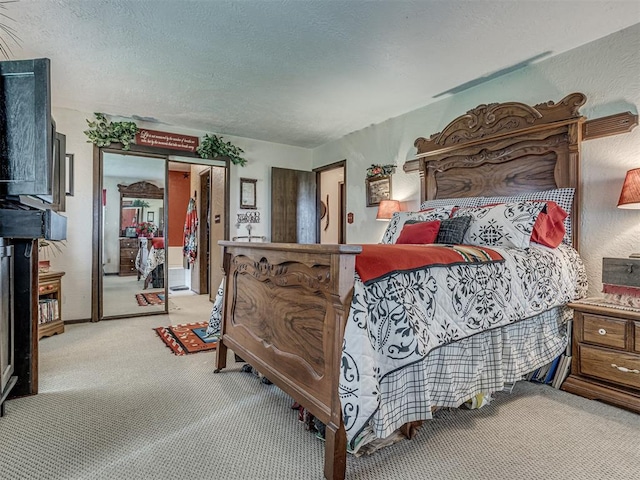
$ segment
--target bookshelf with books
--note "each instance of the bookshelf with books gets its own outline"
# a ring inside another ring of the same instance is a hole
[[[61,279],[65,272],[45,272],[38,275],[38,297],[39,301],[38,310],[38,339],[65,332],[62,314],[62,298]]]

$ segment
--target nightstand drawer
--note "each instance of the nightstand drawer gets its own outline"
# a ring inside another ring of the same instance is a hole
[[[39,283],[38,288],[38,294],[41,295],[56,293],[59,291],[60,282],[58,281],[46,281],[48,282],[43,282]]]
[[[626,348],[626,320],[617,319],[593,314],[583,313],[583,336],[584,342],[622,349]]]
[[[640,356],[634,354],[619,352],[615,352],[585,345],[580,345],[580,374],[598,378],[610,382],[628,386],[640,390]]]

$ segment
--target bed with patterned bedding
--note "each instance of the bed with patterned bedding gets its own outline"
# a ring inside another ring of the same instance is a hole
[[[429,418],[431,406],[458,406],[477,392],[468,392],[453,401],[432,403],[428,381],[416,393],[405,392],[392,402],[385,399],[394,398],[394,390],[389,390],[390,382],[382,382],[388,375],[424,360],[430,352],[442,346],[548,312],[586,294],[586,275],[580,258],[574,249],[565,244],[553,249],[542,246],[531,246],[524,249],[509,247],[493,247],[504,260],[498,261],[429,266],[405,272],[398,272],[365,282],[356,276],[344,337],[340,375],[340,398],[347,437],[354,449],[359,435],[371,428],[376,437],[384,438],[408,422]],[[548,352],[557,357],[566,346],[566,336],[559,339],[549,350],[533,352],[523,374],[549,361]],[[390,249],[399,248],[397,255],[406,255],[402,245],[393,245]],[[501,390],[504,385],[497,384],[482,393]],[[557,317],[547,314],[553,324],[559,325]]]
[[[572,94],[559,101],[532,106],[516,103],[482,105],[449,123],[441,133],[416,140],[417,158],[405,164],[405,171],[419,171],[423,211],[397,214],[390,222],[382,240],[389,245],[317,245],[220,242],[223,249],[224,286],[213,314],[210,330],[220,329],[216,373],[225,367],[229,347],[326,425],[324,474],[327,479],[342,479],[345,475],[347,444],[355,449],[372,438],[383,438],[399,429],[409,435],[413,422],[430,419],[433,406],[458,406],[478,393],[491,394],[556,357],[566,346],[567,303],[584,295],[587,284],[577,250],[579,207],[579,142],[583,119],[577,111],[586,99],[580,94]],[[467,223],[459,242],[432,241],[446,246],[415,244],[416,232],[427,227],[450,240],[460,223]],[[422,249],[435,255],[435,261],[417,260]],[[439,247],[447,253],[433,253]]]

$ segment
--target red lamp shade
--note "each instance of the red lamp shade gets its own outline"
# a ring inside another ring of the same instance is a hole
[[[625,179],[617,206],[620,208],[633,209],[640,209],[640,168],[636,168],[628,171]]]
[[[381,200],[380,204],[379,204],[377,213],[376,220],[387,220],[391,219],[394,213],[400,211],[400,202],[396,200]]]

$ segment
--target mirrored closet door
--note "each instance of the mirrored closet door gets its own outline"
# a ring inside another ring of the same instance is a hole
[[[102,305],[102,318],[111,318],[167,312],[167,284],[165,267],[166,217],[166,159],[162,158],[106,152],[102,156],[102,233],[101,237],[102,291],[100,296]]]

